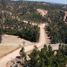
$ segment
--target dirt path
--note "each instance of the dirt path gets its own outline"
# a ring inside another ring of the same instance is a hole
[[[19,53],[20,49],[19,49],[15,51],[2,58],[0,60],[0,67],[8,67],[6,65],[8,61],[14,59],[18,54],[19,56]]]
[[[39,49],[43,47],[44,44],[48,44],[50,41],[48,38],[48,37],[44,28],[45,28],[45,24],[39,24],[38,26],[40,27],[40,35],[39,42],[37,43],[29,43],[28,41],[24,41],[26,42],[24,43],[29,45],[23,45],[25,49],[25,52],[31,52],[29,51],[33,50],[35,44]],[[8,61],[12,60],[13,59],[17,56],[19,55],[19,53],[20,49],[17,49],[17,50],[11,53],[6,56],[4,56],[4,57],[0,59],[0,67],[8,67],[6,65]],[[38,25],[36,24],[32,23],[32,25]],[[22,39],[22,41],[23,41],[23,40]]]
[[[40,38],[38,43],[30,43],[30,46],[27,41],[24,42],[28,44],[27,46],[24,46],[26,52],[27,52],[31,51],[34,47],[34,45],[35,45],[40,48],[45,44],[48,44],[48,40],[49,42],[48,37],[45,30],[44,31],[45,24],[41,24],[39,25],[40,29]],[[4,57],[0,59],[0,67],[5,67],[7,62],[13,59],[17,56],[19,55],[19,53],[20,49],[17,50],[11,53],[6,56],[4,56]]]
[[[35,44],[40,50],[44,45],[44,44],[48,44],[49,42],[49,40],[45,30],[44,31],[45,25],[46,24],[41,24],[39,25],[40,29],[40,38],[38,43],[30,43],[27,41],[24,42],[28,44],[29,45],[24,45],[25,51],[26,52],[28,53],[29,52],[32,50],[33,50]],[[11,53],[6,56],[4,56],[4,57],[0,59],[0,67],[8,67],[6,65],[8,61],[12,60],[13,59],[17,56],[19,56],[19,53],[20,49],[17,49],[17,50]],[[58,49],[58,45],[52,45],[53,49]]]

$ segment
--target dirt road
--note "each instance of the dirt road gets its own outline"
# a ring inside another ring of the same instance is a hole
[[[32,42],[29,43],[28,41],[24,41],[26,42],[24,43],[28,45],[23,45],[25,49],[25,52],[29,52],[29,51],[33,50],[35,44],[40,50],[44,45],[44,44],[48,44],[50,41],[48,38],[48,37],[45,30],[44,31],[45,25],[46,24],[41,24],[39,25],[40,29],[40,38],[38,43],[30,43]],[[6,65],[8,61],[12,60],[13,59],[17,56],[19,55],[19,53],[20,49],[17,49],[17,50],[11,53],[6,56],[4,56],[4,57],[0,59],[0,67],[8,67]],[[58,45],[52,45],[53,49],[58,49]]]
[[[45,28],[45,24],[40,24],[38,25],[40,28],[40,35],[39,42],[37,43],[32,43],[30,42],[29,44],[29,42],[25,40],[24,42],[26,42],[24,43],[28,45],[23,45],[25,49],[26,52],[28,52],[32,50],[33,50],[35,44],[39,49],[43,47],[44,44],[48,44],[50,41],[48,38],[48,37],[44,28]],[[8,61],[12,60],[13,59],[17,56],[19,55],[19,53],[20,49],[17,49],[17,50],[11,53],[6,56],[4,56],[4,57],[0,59],[0,67],[8,67],[6,65]],[[23,40],[21,40],[23,43],[24,38]],[[33,25],[35,25],[34,22]],[[56,46],[56,48],[57,48],[57,47]]]
[[[49,40],[48,41],[48,37],[45,30],[44,31],[45,25],[46,24],[41,24],[39,25],[40,29],[40,38],[38,43],[30,43],[30,46],[27,41],[24,42],[28,44],[27,46],[24,46],[26,52],[28,52],[34,48],[34,44],[35,45],[40,48],[42,46],[45,44],[47,44]],[[13,59],[17,56],[19,55],[19,53],[20,49],[17,50],[11,53],[6,56],[4,56],[4,57],[0,59],[0,67],[6,67],[7,62]]]

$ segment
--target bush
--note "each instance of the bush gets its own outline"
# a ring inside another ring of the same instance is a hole
[[[34,26],[29,23],[20,22],[16,21],[18,20],[6,19],[5,23],[3,23],[3,27],[4,27],[2,31],[4,31],[2,32],[10,35],[16,35],[27,40],[34,42],[38,41],[39,37],[39,27],[38,26]]]
[[[59,46],[59,49],[58,50],[52,50],[52,47],[50,45],[48,47],[46,45],[40,50],[37,49],[37,47],[35,47],[31,53],[29,55],[30,60],[27,60],[26,56],[22,57],[22,55],[24,55],[25,54],[26,55],[26,53],[24,52],[24,50],[21,52],[22,54],[20,54],[20,55],[22,58],[25,58],[23,61],[26,61],[23,63],[23,67],[27,67],[28,66],[28,67],[66,67],[66,64],[67,64],[67,54],[65,54],[67,49],[67,45],[65,45],[63,44],[63,45],[60,44]],[[64,45],[64,46],[63,45]],[[63,47],[62,47],[63,46]],[[26,60],[27,60],[27,61]]]

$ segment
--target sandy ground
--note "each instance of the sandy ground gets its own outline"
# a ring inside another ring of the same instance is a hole
[[[64,22],[67,16],[67,11],[65,11]],[[67,25],[67,22],[65,22],[66,23]]]
[[[9,54],[9,53],[14,51],[18,49],[20,47],[8,46],[1,46],[0,44],[0,58],[1,58],[6,55]]]
[[[13,47],[19,47],[19,46],[23,46],[23,43],[24,45],[27,45],[27,43],[30,44],[31,42],[24,39],[19,38],[18,36],[14,36],[14,35],[7,35],[7,34],[2,35],[2,43],[0,43],[1,46],[13,46]],[[26,43],[26,42],[28,42]]]
[[[3,36],[2,34],[2,43],[0,45],[5,46],[15,46],[13,47],[18,46],[18,43],[20,46],[21,40],[21,39],[17,37],[19,36],[16,36],[4,34]]]
[[[48,12],[48,10],[41,9],[37,9],[37,12],[44,17]]]

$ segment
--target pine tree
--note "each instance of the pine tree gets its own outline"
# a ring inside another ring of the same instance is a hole
[[[29,64],[29,67],[39,67],[39,51],[37,47],[35,45],[35,47],[32,52],[29,56],[31,58],[29,62],[30,66]]]

